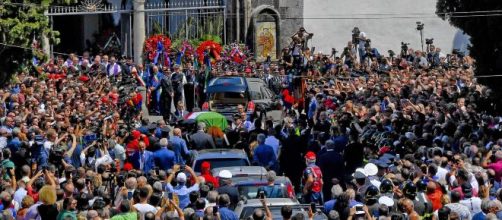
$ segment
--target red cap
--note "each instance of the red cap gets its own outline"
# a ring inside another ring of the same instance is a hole
[[[129,171],[133,169],[133,167],[131,163],[128,162],[124,164],[123,169],[125,171]]]
[[[201,165],[201,169],[210,169],[210,163],[206,161],[204,161]]]
[[[314,152],[310,151],[306,153],[305,158],[308,160],[315,160],[316,158],[316,154]]]
[[[382,146],[384,147],[380,148],[379,153],[379,155],[382,155],[389,152],[391,150],[390,147],[386,146]]]

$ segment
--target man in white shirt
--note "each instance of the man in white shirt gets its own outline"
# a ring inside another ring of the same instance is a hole
[[[138,213],[139,211],[140,220],[144,220],[145,214],[149,212],[156,214],[157,210],[155,207],[149,204],[148,203],[149,197],[149,193],[148,188],[144,187],[142,187],[138,189],[139,191],[140,202],[135,204],[134,206],[137,211]]]
[[[461,185],[462,191],[464,195],[464,199],[460,200],[460,202],[458,203],[465,205],[469,210],[472,216],[482,211],[481,209],[481,205],[482,201],[479,197],[473,197],[472,191],[473,189],[470,183],[466,182],[465,182]]]

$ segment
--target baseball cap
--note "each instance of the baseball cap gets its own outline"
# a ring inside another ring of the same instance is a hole
[[[353,175],[354,178],[357,179],[363,179],[367,177],[367,176],[364,169],[360,168],[358,168]]]
[[[315,160],[316,158],[316,156],[314,152],[310,151],[306,153],[305,158],[308,160]]]
[[[177,174],[176,179],[177,182],[184,182],[182,183],[186,182],[186,178],[187,178],[185,173],[180,172],[180,173]]]
[[[218,177],[225,179],[231,179],[232,177],[232,173],[230,171],[226,170],[221,170],[218,175]]]
[[[394,200],[391,198],[387,196],[381,196],[378,201],[380,203],[378,204],[383,204],[389,207],[393,207],[394,203]]]
[[[364,168],[365,174],[367,174],[369,176],[373,176],[377,174],[378,173],[378,169],[376,165],[372,163],[367,163],[369,164],[366,164]]]
[[[208,161],[204,161],[201,165],[201,169],[210,169],[210,163]]]

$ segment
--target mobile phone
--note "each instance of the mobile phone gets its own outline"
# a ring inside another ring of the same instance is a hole
[[[133,192],[132,191],[128,191],[128,200],[132,199],[133,197]]]
[[[363,210],[363,206],[361,205],[355,206],[356,208],[356,213],[364,211]]]
[[[260,199],[264,199],[265,197],[265,195],[263,191],[260,191],[259,194]]]
[[[218,206],[214,205],[216,206],[213,206],[213,215],[217,215],[215,214],[218,213]]]
[[[310,202],[310,208],[312,212],[316,212],[316,203],[312,202],[311,204]]]

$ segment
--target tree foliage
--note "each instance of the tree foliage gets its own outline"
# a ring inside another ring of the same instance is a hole
[[[0,0],[0,44],[0,76],[0,85],[8,81],[11,75],[18,71],[25,63],[30,61],[34,51],[38,50],[31,50],[33,41],[42,42],[42,36],[47,36],[51,44],[56,44],[60,41],[58,40],[59,32],[52,30],[50,26],[49,19],[44,13],[51,4],[69,4],[76,3],[78,0]],[[43,53],[35,53],[40,59]]]
[[[442,19],[447,20],[453,25],[462,30],[471,37],[470,55],[476,60],[476,75],[480,76],[500,74],[502,70],[502,38],[500,34],[502,31],[502,17],[499,12],[492,12],[502,9],[502,1],[498,0],[438,0],[436,8],[436,12]],[[491,77],[489,78],[479,78],[479,82],[489,86],[500,94],[502,87],[499,86],[502,81],[502,77]]]

